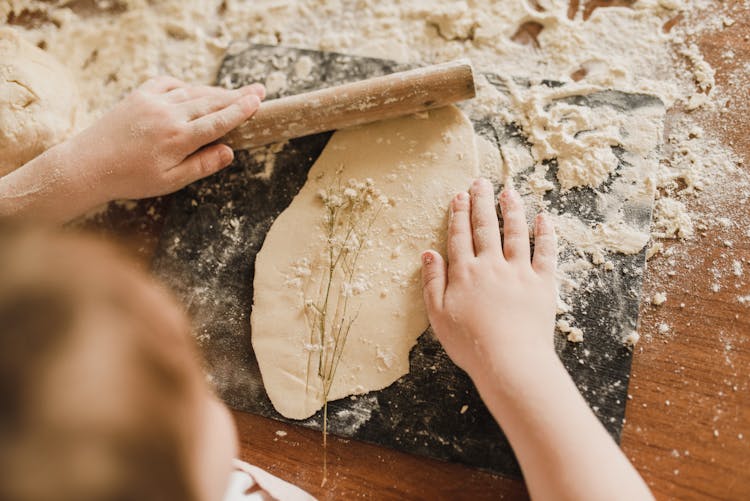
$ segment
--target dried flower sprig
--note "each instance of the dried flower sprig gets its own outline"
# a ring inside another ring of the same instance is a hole
[[[323,445],[327,444],[328,400],[349,334],[358,316],[358,312],[351,312],[350,299],[364,292],[370,287],[364,276],[358,272],[358,262],[363,249],[372,245],[369,237],[371,230],[381,211],[391,205],[390,200],[375,187],[372,178],[361,181],[350,179],[343,185],[341,181],[342,168],[337,171],[337,180],[326,189],[319,191],[318,197],[324,207],[323,224],[325,235],[325,253],[326,265],[320,275],[316,297],[305,297],[305,311],[310,331],[309,342],[306,346],[308,353],[306,391],[310,390],[311,377],[318,377],[322,386],[323,426]],[[325,479],[325,465],[324,461],[324,483]]]

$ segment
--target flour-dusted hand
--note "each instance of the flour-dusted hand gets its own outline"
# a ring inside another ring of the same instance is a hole
[[[136,199],[160,195],[175,191],[196,180],[212,174],[226,166],[233,160],[232,149],[222,144],[210,144],[249,118],[258,108],[265,91],[262,85],[256,84],[233,90],[216,87],[190,85],[170,77],[159,77],[146,82],[126,97],[90,127],[71,140],[67,146],[83,157],[90,171],[80,173],[94,190],[100,191],[106,200],[122,198]]]
[[[504,244],[501,239],[493,189],[490,181],[479,179],[472,184],[469,193],[460,193],[451,201],[447,248],[447,264],[438,253],[429,250],[423,254],[423,275],[424,299],[432,328],[451,359],[474,379],[501,376],[508,370],[513,370],[515,363],[533,362],[536,353],[553,351],[553,336],[556,299],[555,269],[556,265],[556,239],[553,227],[542,213],[535,220],[535,250],[533,262],[530,258],[529,234],[522,202],[517,192],[506,188],[499,199],[504,221]]]

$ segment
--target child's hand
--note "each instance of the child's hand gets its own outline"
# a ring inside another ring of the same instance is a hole
[[[231,163],[233,156],[231,148],[221,144],[206,145],[216,140],[249,118],[258,108],[265,91],[262,85],[256,84],[234,90],[205,86],[192,86],[171,77],[160,77],[146,82],[119,103],[90,127],[74,138],[66,145],[70,154],[81,160],[78,175],[83,177],[88,186],[100,194],[103,202],[115,199],[135,199],[161,195],[175,191],[194,181],[214,173]]]
[[[502,428],[518,459],[532,499],[654,499],[647,486],[587,405],[553,349],[553,328],[556,306],[556,241],[553,228],[543,215],[537,216],[535,223],[535,249],[533,262],[530,258],[528,229],[521,200],[517,192],[506,189],[500,197],[505,239],[501,242],[492,186],[485,180],[476,180],[468,193],[459,194],[451,203],[448,242],[448,267],[437,253],[430,251],[423,254],[424,298],[433,330],[454,362],[470,375],[487,407]]]
[[[537,216],[535,224],[535,254],[531,262],[528,230],[523,206],[517,191],[507,189],[499,196],[504,222],[504,244],[501,240],[492,184],[484,179],[477,179],[471,187],[470,192],[457,195],[451,202],[447,245],[448,265],[434,250],[423,253],[423,275],[424,297],[430,322],[436,335],[453,361],[470,375],[474,381],[502,377],[522,364],[534,363],[538,355],[547,357],[553,350],[553,336],[556,307],[556,240],[554,229],[544,215]]]

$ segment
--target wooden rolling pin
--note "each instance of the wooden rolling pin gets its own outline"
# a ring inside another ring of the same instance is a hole
[[[247,149],[312,134],[344,128],[415,113],[443,106],[475,97],[476,92],[472,65],[466,58],[451,62],[388,75],[264,102],[250,119],[226,135],[223,141],[234,149]]]

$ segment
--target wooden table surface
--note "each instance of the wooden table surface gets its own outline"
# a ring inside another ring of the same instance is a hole
[[[659,499],[750,499],[750,303],[742,304],[737,297],[750,294],[750,237],[744,232],[729,236],[711,226],[694,240],[675,243],[673,257],[657,256],[648,263],[643,296],[666,291],[668,299],[664,306],[642,305],[640,331],[643,337],[634,357],[622,446]],[[243,459],[252,462],[324,499],[522,499],[528,496],[523,483],[458,465],[426,459],[367,444],[332,437],[327,448],[328,482],[321,488],[323,453],[321,434],[253,415],[236,412]],[[701,35],[696,39],[708,62],[716,69],[719,88],[731,87],[730,77],[750,62],[750,13],[733,12],[734,24],[716,33]],[[722,95],[730,98],[727,110],[696,112],[698,122],[733,146],[750,170],[750,101],[747,88],[734,86]],[[131,208],[119,215],[117,206],[106,217],[122,220],[114,236],[143,256],[149,255],[154,238],[137,238],[157,233],[160,217],[133,217]],[[703,214],[725,211],[731,219],[750,214],[750,203],[742,194],[729,191],[723,205],[708,197],[698,197],[692,207]],[[745,264],[744,275],[724,277],[718,292],[711,290],[717,279],[711,270],[738,259]],[[163,201],[140,202],[135,212],[163,213]],[[735,57],[727,59],[726,48],[731,47]],[[666,334],[658,332],[662,323],[669,327]],[[732,247],[723,243],[730,238]]]

